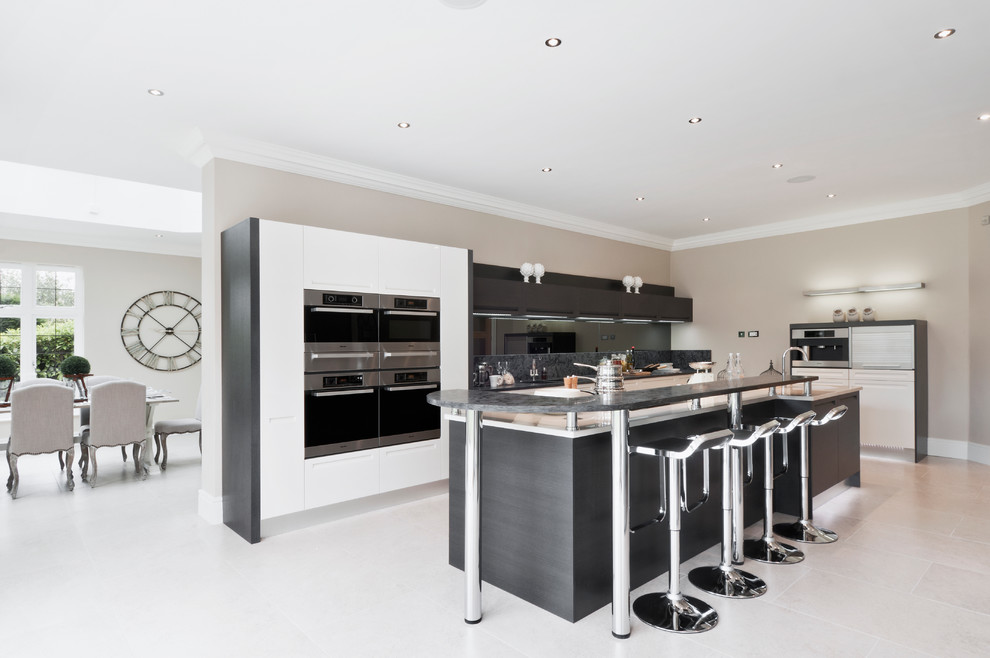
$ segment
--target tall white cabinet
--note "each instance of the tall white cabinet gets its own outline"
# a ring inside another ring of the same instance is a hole
[[[250,542],[260,541],[263,521],[332,504],[397,491],[447,478],[449,447],[446,426],[440,439],[308,459],[304,459],[304,368],[303,289],[314,289],[439,297],[441,301],[441,385],[446,388],[467,388],[470,317],[468,286],[471,260],[469,250],[251,218],[223,232],[221,238],[224,522]]]

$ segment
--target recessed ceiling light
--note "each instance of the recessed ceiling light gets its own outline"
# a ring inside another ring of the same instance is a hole
[[[410,126],[411,125],[407,122],[401,122],[396,125],[401,128],[409,128]]]
[[[154,96],[160,97],[164,95],[164,93],[162,90],[153,88],[147,90],[147,93]]]
[[[934,39],[944,39],[954,34],[956,29],[944,29],[934,34]]]
[[[160,234],[160,233],[155,235],[156,238],[163,238],[164,236],[164,234]]]
[[[552,48],[559,46],[563,42],[558,38],[550,38],[545,41],[545,45]]]
[[[834,198],[836,195],[834,193],[830,193],[826,195],[828,199],[829,198]]]
[[[784,166],[783,165],[782,163],[774,163],[771,168],[778,169]]]
[[[552,169],[548,167],[546,167],[541,170],[541,171],[547,173],[552,171]]]
[[[639,196],[641,197],[636,197],[635,201],[641,201],[645,200],[645,197]]]
[[[702,121],[701,117],[692,117],[687,121],[691,124],[696,124],[701,122]]]
[[[708,222],[710,221],[710,217],[704,217],[703,220],[704,222]]]
[[[978,118],[978,120],[983,121],[990,121],[990,113],[983,113],[985,114],[981,114]]]

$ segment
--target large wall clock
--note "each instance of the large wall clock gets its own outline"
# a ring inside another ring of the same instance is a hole
[[[129,307],[122,318],[120,332],[124,347],[133,358],[146,367],[161,371],[173,371],[185,369],[199,362],[202,357],[201,336],[201,317],[202,307],[199,301],[187,294],[175,291],[158,291],[142,296]]]

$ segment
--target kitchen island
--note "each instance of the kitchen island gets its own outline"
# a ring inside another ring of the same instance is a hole
[[[450,564],[466,570],[466,621],[480,621],[480,578],[573,622],[613,600],[613,634],[622,638],[629,633],[629,590],[666,570],[666,524],[655,524],[630,537],[630,518],[633,525],[655,516],[659,497],[658,464],[638,454],[626,459],[628,442],[655,435],[687,435],[768,417],[800,408],[824,407],[855,400],[856,392],[828,392],[806,397],[801,386],[815,378],[775,376],[616,392],[607,396],[578,395],[570,398],[487,390],[443,391],[429,396],[434,404],[467,412],[446,417],[451,431],[450,534]],[[718,543],[720,536],[720,505],[711,502],[683,519],[682,551],[685,558]],[[845,451],[855,445],[855,460],[844,457],[842,478],[837,466],[815,480],[818,489],[858,474],[858,425],[853,439],[842,444]],[[745,489],[746,524],[760,519],[762,492],[757,485]],[[701,455],[688,461],[690,486],[700,487]],[[755,482],[762,481],[759,448],[751,463]],[[716,476],[712,482],[711,501],[719,500],[721,485]],[[766,396],[769,387],[797,395]],[[569,412],[577,415],[576,427],[567,430]],[[785,391],[779,387],[798,383],[798,391]],[[693,399],[702,399],[701,409],[690,409]],[[852,423],[847,423],[834,432],[852,431]],[[838,465],[837,456],[821,460]],[[475,543],[480,532],[485,543]],[[796,467],[789,476],[797,480]]]

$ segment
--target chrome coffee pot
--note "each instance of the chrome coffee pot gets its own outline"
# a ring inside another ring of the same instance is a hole
[[[489,382],[489,378],[493,373],[493,367],[486,362],[481,362],[477,364],[476,370],[473,374],[472,382],[476,386],[487,386]]]

